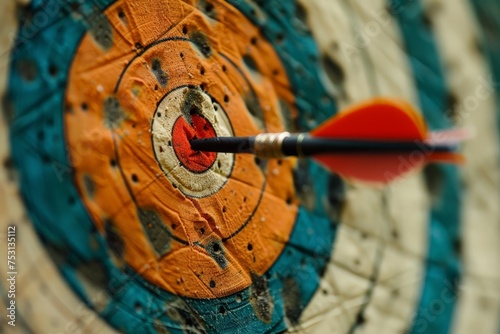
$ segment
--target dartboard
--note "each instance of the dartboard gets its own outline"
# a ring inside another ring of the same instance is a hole
[[[2,300],[7,316],[1,323],[8,332],[71,333],[303,333],[497,333],[500,329],[500,266],[498,260],[500,229],[500,172],[499,57],[500,7],[495,1],[431,1],[213,0],[96,0],[92,1],[32,0],[29,4],[6,1],[3,14],[6,65],[0,72],[5,80],[0,154],[4,162],[1,172],[2,232],[15,249],[13,263],[2,260]],[[191,149],[190,140],[213,137],[252,136],[263,133],[308,132],[352,104],[378,95],[403,99],[420,111],[430,129],[438,131],[457,127],[470,128],[474,136],[460,148],[469,161],[464,166],[430,165],[383,188],[347,181],[313,161],[301,158],[261,159],[249,154],[198,152]],[[8,306],[15,305],[14,319]]]

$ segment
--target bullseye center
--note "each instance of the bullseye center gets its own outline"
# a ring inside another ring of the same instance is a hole
[[[191,114],[191,123],[188,122],[184,116],[180,116],[176,121],[173,127],[172,138],[172,145],[176,155],[179,160],[184,167],[195,173],[202,173],[211,168],[217,158],[217,153],[213,152],[207,152],[195,151],[191,149],[190,141],[194,139],[212,138],[217,136],[213,127],[206,118],[199,114]]]

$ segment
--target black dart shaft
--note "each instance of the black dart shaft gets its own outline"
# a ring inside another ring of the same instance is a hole
[[[217,137],[213,138],[196,139],[191,141],[191,149],[195,151],[217,152],[220,153],[254,153],[253,150],[255,141],[255,137]]]
[[[266,134],[253,137],[225,137],[198,139],[191,141],[191,149],[198,151],[202,151],[226,153],[250,153],[261,157],[302,156],[310,156],[328,154],[351,153],[355,154],[366,153],[400,153],[417,151],[430,152],[451,152],[455,149],[453,145],[433,145],[429,143],[416,141],[414,142],[405,141],[399,142],[392,141],[356,140],[349,140],[320,138],[302,134],[295,135],[284,134]]]

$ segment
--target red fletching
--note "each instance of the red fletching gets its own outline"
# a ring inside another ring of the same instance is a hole
[[[311,136],[318,137],[344,139],[359,139],[390,140],[405,141],[424,140],[427,135],[427,131],[424,121],[417,111],[409,104],[403,101],[393,99],[377,98],[354,106],[344,111],[327,121],[311,132]]]
[[[378,98],[353,106],[327,121],[311,132],[313,137],[359,140],[370,140],[431,143],[457,142],[464,138],[464,132],[455,130],[445,131],[429,134],[422,116],[409,104],[401,100],[384,98]],[[430,162],[463,163],[463,157],[457,153],[427,151],[423,149],[412,152],[375,154],[336,154],[317,156],[313,158],[332,171],[346,178],[371,183],[386,184],[421,168]]]
[[[409,154],[406,153],[402,154],[336,154],[313,157],[324,166],[347,179],[363,181],[364,182],[380,184],[386,184],[396,179],[400,178],[421,167],[426,163],[426,159],[420,157],[410,159]]]

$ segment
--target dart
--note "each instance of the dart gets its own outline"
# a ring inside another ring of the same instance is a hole
[[[192,139],[190,143],[192,150],[197,152],[248,153],[261,158],[280,158],[290,156],[295,156],[300,158],[311,157],[333,172],[350,179],[378,183],[387,183],[429,163],[463,163],[463,157],[456,152],[458,143],[466,137],[466,132],[459,130],[452,130],[436,132],[429,132],[421,115],[406,101],[384,98],[376,98],[353,106],[331,118],[309,133],[291,134],[287,132],[277,133],[266,133],[251,137],[216,137]]]

